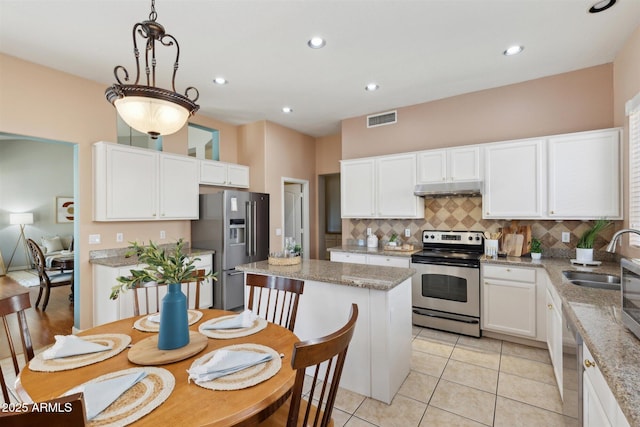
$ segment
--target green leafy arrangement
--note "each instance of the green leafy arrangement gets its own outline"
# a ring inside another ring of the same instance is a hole
[[[539,239],[535,238],[531,238],[530,252],[535,253],[542,253],[542,243]]]
[[[117,277],[118,285],[112,287],[110,299],[114,300],[118,298],[120,293],[139,286],[144,283],[153,282],[160,284],[169,284],[193,281],[198,277],[194,262],[200,260],[199,258],[189,258],[183,252],[184,242],[182,238],[178,240],[174,249],[169,251],[160,248],[154,242],[150,241],[148,247],[136,242],[132,242],[132,249],[125,254],[125,258],[136,254],[140,263],[147,266],[142,270],[130,270],[132,276],[123,276]],[[217,280],[216,273],[208,272],[203,278]]]
[[[599,233],[600,232],[612,224],[614,223],[608,220],[602,219],[598,219],[594,224],[589,230],[585,231],[578,241],[576,246],[577,248],[588,249],[593,248],[594,241]]]

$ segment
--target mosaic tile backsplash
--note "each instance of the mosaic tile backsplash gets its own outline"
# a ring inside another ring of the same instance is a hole
[[[425,199],[425,218],[397,220],[389,219],[354,219],[350,221],[347,239],[347,243],[355,243],[359,239],[366,239],[366,231],[369,226],[383,244],[395,233],[408,243],[421,245],[421,233],[423,229],[442,230],[466,230],[494,232],[501,228],[508,228],[511,224],[511,220],[492,220],[482,219],[482,197],[448,197],[446,198],[431,198]],[[567,220],[560,221],[548,220],[518,220],[517,225],[530,225],[532,230],[532,236],[542,240],[543,251],[550,255],[571,258],[575,256],[575,246],[582,233],[593,225],[593,221]],[[614,232],[622,227],[622,221],[615,221],[614,225],[604,230],[595,241],[594,248],[600,256],[603,251],[608,256],[604,251]],[[570,243],[563,243],[561,238],[563,232],[570,232]],[[410,228],[411,238],[404,237],[404,230]]]

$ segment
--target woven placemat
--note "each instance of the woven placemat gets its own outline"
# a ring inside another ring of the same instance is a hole
[[[251,351],[261,353],[269,353],[273,357],[268,361],[228,375],[209,381],[201,382],[195,381],[196,384],[204,388],[215,390],[237,390],[249,387],[255,385],[268,379],[275,375],[280,369],[282,365],[280,354],[273,349],[263,345],[247,343],[222,347],[226,350],[236,350]],[[190,368],[203,364],[211,359],[218,349],[204,355],[193,362]]]
[[[54,359],[46,359],[42,358],[43,352],[37,354],[29,363],[29,369],[33,371],[48,372],[53,372],[73,369],[85,366],[105,360],[118,354],[124,350],[131,342],[131,337],[124,334],[99,334],[95,335],[81,336],[82,339],[90,342],[113,347],[109,350],[86,354]]]
[[[254,320],[252,326],[246,328],[230,329],[205,329],[206,325],[210,325],[237,316],[237,315],[233,315],[223,316],[203,322],[199,327],[198,331],[209,338],[222,339],[228,339],[242,337],[256,333],[266,328],[267,322],[265,319],[258,317]]]
[[[141,318],[136,321],[133,326],[136,329],[145,332],[159,332],[159,322],[154,322],[148,319],[150,318],[148,317],[157,315],[156,313]],[[198,322],[202,318],[203,314],[202,312],[195,310],[188,310],[188,324],[192,325]]]
[[[125,392],[109,406],[86,424],[91,427],[104,426],[124,426],[134,422],[155,409],[167,399],[175,387],[175,378],[167,369],[152,367],[140,368],[136,367],[103,375],[65,392],[64,396],[83,391],[85,384],[104,381],[105,380],[143,371],[147,373],[146,377],[137,383]]]

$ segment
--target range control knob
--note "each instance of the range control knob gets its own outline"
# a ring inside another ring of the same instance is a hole
[[[468,238],[469,241],[472,241],[473,239],[472,235],[471,237],[470,235]]]

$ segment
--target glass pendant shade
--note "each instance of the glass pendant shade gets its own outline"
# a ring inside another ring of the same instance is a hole
[[[187,109],[175,103],[164,100],[139,96],[128,96],[117,100],[113,102],[121,118],[131,127],[141,132],[151,135],[167,135],[175,133],[183,127],[189,117],[190,113]]]

